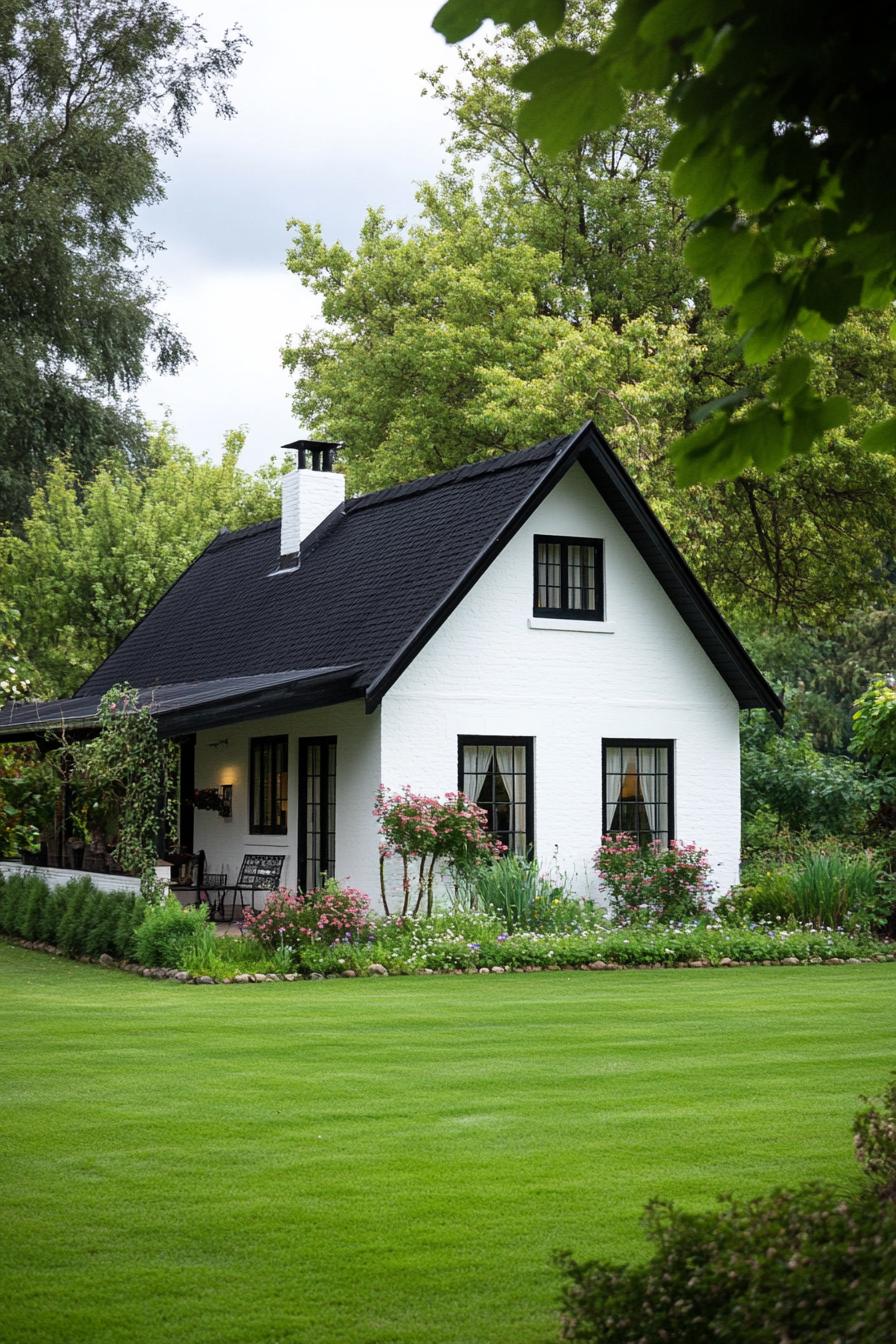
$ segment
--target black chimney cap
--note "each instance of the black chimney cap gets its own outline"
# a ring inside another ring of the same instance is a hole
[[[300,469],[305,469],[307,465],[307,454],[311,454],[311,470],[332,471],[334,461],[338,450],[344,446],[341,441],[316,441],[300,439],[282,446],[285,451],[298,451],[298,465]]]

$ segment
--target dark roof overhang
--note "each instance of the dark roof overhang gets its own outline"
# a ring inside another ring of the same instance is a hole
[[[340,702],[357,697],[363,692],[354,684],[359,665],[353,664],[138,688],[138,705],[149,709],[165,738],[209,728]],[[11,703],[0,709],[0,741],[10,742],[84,736],[96,730],[101,695],[81,695],[66,699],[47,702]]]

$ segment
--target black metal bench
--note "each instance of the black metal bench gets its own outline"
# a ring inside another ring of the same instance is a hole
[[[226,887],[221,895],[221,904],[222,912],[228,894],[232,894],[231,921],[235,918],[238,899],[244,895],[250,896],[249,902],[241,899],[240,903],[243,907],[247,904],[255,911],[255,898],[257,893],[267,894],[279,888],[284,859],[284,855],[262,854],[244,854],[236,882]]]

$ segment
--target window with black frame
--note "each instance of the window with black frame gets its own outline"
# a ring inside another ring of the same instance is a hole
[[[251,834],[286,834],[288,811],[288,740],[286,736],[250,738],[250,809],[249,828]]]
[[[299,744],[299,863],[300,881],[304,891],[312,890],[334,874],[336,838],[336,755],[337,739],[333,737],[301,738]]]
[[[534,842],[533,805],[532,738],[486,737],[460,737],[459,742],[459,790],[486,811],[488,829],[492,836],[506,846],[508,852],[522,856],[531,854]]]
[[[535,536],[534,541],[534,590],[533,615],[569,619],[604,620],[603,542],[595,539],[555,536]]]
[[[605,740],[603,749],[604,763],[604,834],[630,833],[644,847],[656,841],[665,848],[673,834],[673,743],[668,740]]]

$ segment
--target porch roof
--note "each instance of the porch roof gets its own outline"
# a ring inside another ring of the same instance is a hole
[[[335,666],[142,687],[138,690],[139,704],[149,709],[164,736],[337,702],[361,693],[351,687],[359,667],[355,663]],[[63,730],[76,737],[95,728],[103,691],[53,701],[11,703],[0,709],[0,740],[19,741],[54,735]]]

